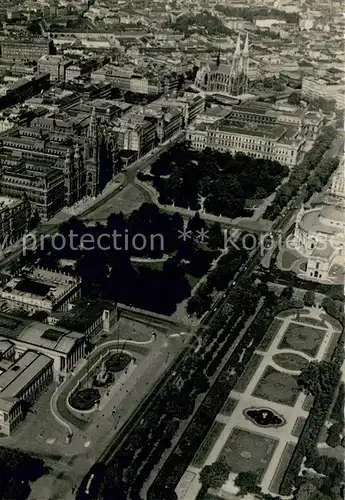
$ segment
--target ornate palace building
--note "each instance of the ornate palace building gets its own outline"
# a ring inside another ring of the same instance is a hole
[[[335,175],[334,175],[330,189],[325,196],[322,203],[315,207],[306,210],[302,207],[296,219],[294,234],[294,245],[301,256],[307,259],[306,270],[298,272],[300,276],[310,280],[320,281],[326,283],[343,283],[345,255],[345,179],[343,173],[344,166],[343,162]]]
[[[1,250],[3,250],[20,239],[24,235],[28,228],[28,223],[31,216],[31,207],[26,197],[22,199],[17,199],[0,196],[0,244]]]
[[[0,194],[21,199],[25,195],[43,220],[49,219],[65,206],[70,206],[86,196],[96,197],[113,177],[116,171],[118,159],[118,149],[111,125],[105,118],[101,121],[97,118],[94,108],[91,113],[71,120],[69,116],[58,114],[34,119],[29,127],[21,127],[11,134],[1,138],[0,159]]]
[[[248,34],[246,37],[243,49],[241,52],[241,39],[239,34],[235,51],[232,57],[229,57],[225,64],[220,62],[220,57],[219,53],[216,61],[212,61],[201,67],[196,76],[195,85],[201,89],[208,92],[220,92],[235,96],[241,95],[247,93],[248,89],[249,57],[249,47]]]

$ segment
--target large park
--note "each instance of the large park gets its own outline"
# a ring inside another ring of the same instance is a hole
[[[201,492],[206,481],[209,486],[210,498],[217,494],[224,498],[232,494],[248,492],[266,494],[283,494],[288,468],[300,439],[313,404],[315,394],[310,386],[316,384],[314,368],[330,361],[341,336],[340,324],[331,317],[320,307],[305,307],[301,310],[287,310],[277,314],[238,380],[181,480],[176,490],[178,498],[185,500],[204,498]],[[297,473],[305,479],[311,469],[320,472],[324,463],[335,467],[343,454],[343,447],[339,445],[343,431],[341,419],[337,413],[336,404],[327,419],[318,439],[313,463],[303,464]],[[335,429],[338,428],[338,439],[334,439]],[[314,471],[319,483],[321,477]]]

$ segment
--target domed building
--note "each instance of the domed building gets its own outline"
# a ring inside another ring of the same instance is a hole
[[[220,63],[220,55],[218,55],[217,60],[209,62],[200,68],[196,75],[195,85],[202,90],[209,92],[219,92],[228,94],[232,96],[236,96],[244,94],[248,91],[249,54],[249,47],[248,34],[245,40],[243,49],[241,52],[241,39],[239,34],[237,41],[235,52],[225,63]]]
[[[301,256],[307,258],[307,265],[305,270],[300,272],[300,276],[310,280],[321,281],[327,283],[334,283],[339,281],[339,277],[342,277],[344,272],[345,252],[345,178],[343,174],[344,165],[341,165],[341,169],[334,175],[330,189],[324,199],[322,204],[310,209],[306,210],[302,207],[296,219],[293,241],[295,248]]]

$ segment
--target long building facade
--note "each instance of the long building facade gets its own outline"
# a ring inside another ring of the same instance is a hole
[[[192,148],[200,150],[209,147],[221,151],[234,153],[241,152],[259,158],[265,158],[278,161],[292,168],[300,162],[306,150],[306,143],[312,144],[320,134],[324,119],[322,112],[313,112],[287,106],[283,108],[270,106],[265,103],[247,101],[229,108],[227,112],[219,113],[219,118],[215,115],[214,120],[204,121],[198,121],[187,128],[186,137]]]
[[[21,127],[10,135],[1,137],[0,160],[0,195],[22,199],[25,195],[41,218],[46,221],[65,206],[70,206],[87,196],[95,197],[115,175],[118,161],[118,150],[115,136],[105,120],[100,123],[93,108],[92,113],[72,131],[69,123],[53,116],[51,120],[44,118],[35,120],[30,128]]]

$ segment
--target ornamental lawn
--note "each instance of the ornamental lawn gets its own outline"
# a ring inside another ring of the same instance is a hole
[[[278,440],[263,435],[235,427],[230,435],[225,444],[220,454],[219,459],[224,458],[232,472],[245,472],[250,471],[256,473],[260,482],[264,475],[278,443]]]
[[[290,323],[285,333],[279,346],[279,349],[292,349],[303,352],[310,356],[315,357],[324,338],[326,332],[324,329],[320,329],[307,325],[302,325],[294,323]]]
[[[294,407],[300,391],[298,390],[297,377],[278,371],[268,365],[252,394],[253,396],[277,403],[283,404]]]

